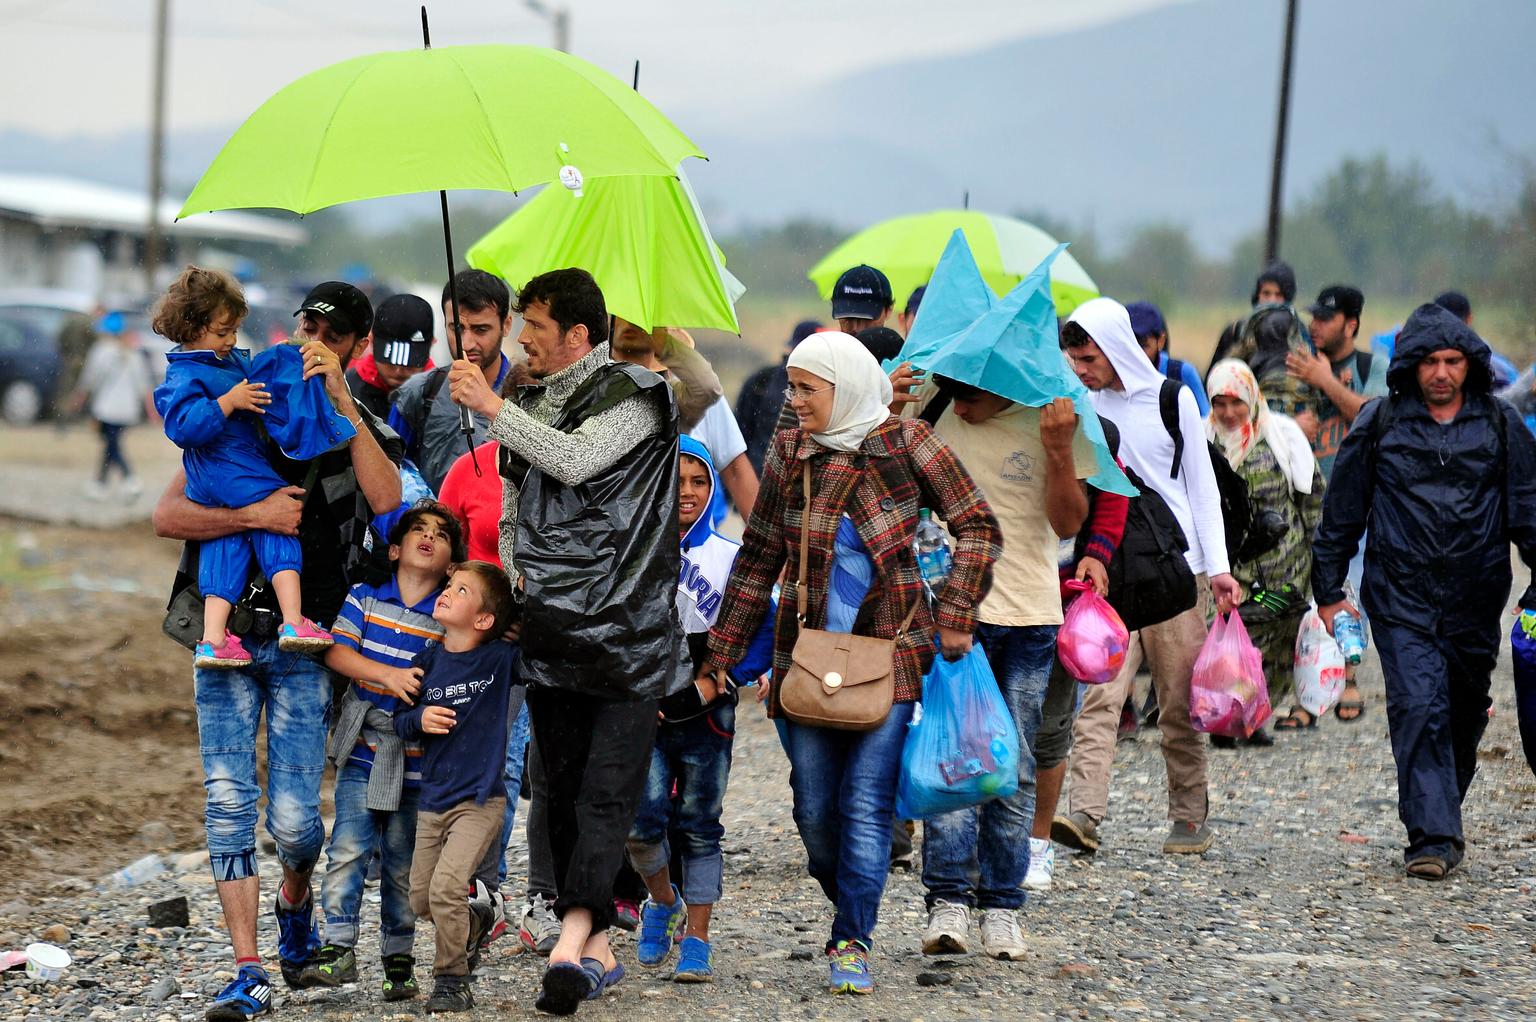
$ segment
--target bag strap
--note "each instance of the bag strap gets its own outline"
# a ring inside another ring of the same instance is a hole
[[[1178,397],[1182,383],[1166,378],[1160,385],[1159,396],[1159,409],[1164,426],[1174,445],[1173,458],[1169,478],[1176,480],[1179,476],[1184,446],[1184,439],[1179,419]]]
[[[809,521],[812,497],[810,464],[808,460],[802,463],[802,476],[804,500],[802,519],[799,566],[797,574],[796,593],[797,622],[803,627],[805,625],[808,606],[807,584],[809,533],[810,529]],[[898,637],[905,634],[914,619],[921,597],[913,601],[897,632]]]
[[[1362,393],[1368,381],[1374,355],[1372,351],[1356,349],[1355,354],[1355,375],[1359,384],[1359,388],[1355,393]]]

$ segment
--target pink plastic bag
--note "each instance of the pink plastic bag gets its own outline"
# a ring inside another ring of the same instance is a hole
[[[1194,730],[1232,738],[1248,738],[1271,716],[1271,706],[1263,673],[1261,652],[1253,645],[1239,614],[1232,613],[1223,618],[1219,613],[1195,661],[1191,685],[1190,716]]]
[[[1121,618],[1111,605],[1094,591],[1090,584],[1082,581],[1066,582],[1065,588],[1079,593],[1068,606],[1057,639],[1057,656],[1067,673],[1078,680],[1089,684],[1102,684],[1112,681],[1119,673],[1124,663],[1129,643],[1129,634]]]

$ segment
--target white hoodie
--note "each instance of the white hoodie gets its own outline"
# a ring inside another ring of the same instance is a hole
[[[1090,394],[1096,411],[1118,427],[1120,434],[1119,458],[1164,499],[1176,517],[1190,544],[1186,556],[1192,571],[1213,576],[1229,572],[1229,567],[1220,497],[1205,438],[1204,424],[1192,391],[1181,386],[1178,401],[1180,427],[1185,442],[1178,479],[1170,479],[1175,445],[1162,421],[1158,394],[1166,377],[1149,360],[1133,334],[1125,307],[1110,298],[1097,298],[1078,306],[1070,318],[1090,335],[1118,373],[1123,390],[1108,388]]]

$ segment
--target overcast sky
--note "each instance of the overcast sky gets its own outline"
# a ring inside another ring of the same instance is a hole
[[[706,110],[714,117],[749,114],[760,97],[777,90],[805,88],[846,73],[908,57],[970,51],[1010,39],[1069,30],[1175,2],[1169,0],[769,0],[548,0],[570,7],[573,52],[627,78],[634,60],[641,60],[642,90],[687,130],[687,111]],[[358,54],[420,45],[418,3],[400,0],[172,0],[168,128],[175,131],[237,124],[280,86],[312,70]],[[148,124],[153,0],[0,0],[0,127],[60,136],[141,130]],[[429,4],[434,43],[511,42],[550,44],[550,24],[520,0],[436,0]]]

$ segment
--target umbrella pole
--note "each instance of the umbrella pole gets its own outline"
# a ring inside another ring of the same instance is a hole
[[[462,337],[459,331],[459,306],[452,246],[449,210],[446,190],[440,190],[439,194],[445,246],[445,254],[448,273],[449,311],[451,318],[448,327],[452,352],[457,360],[464,360]],[[482,475],[475,452],[474,427],[470,411],[461,406],[459,410],[460,430],[464,434],[474,470],[477,477]],[[430,49],[430,39],[427,8],[421,5],[421,18],[424,49]]]

